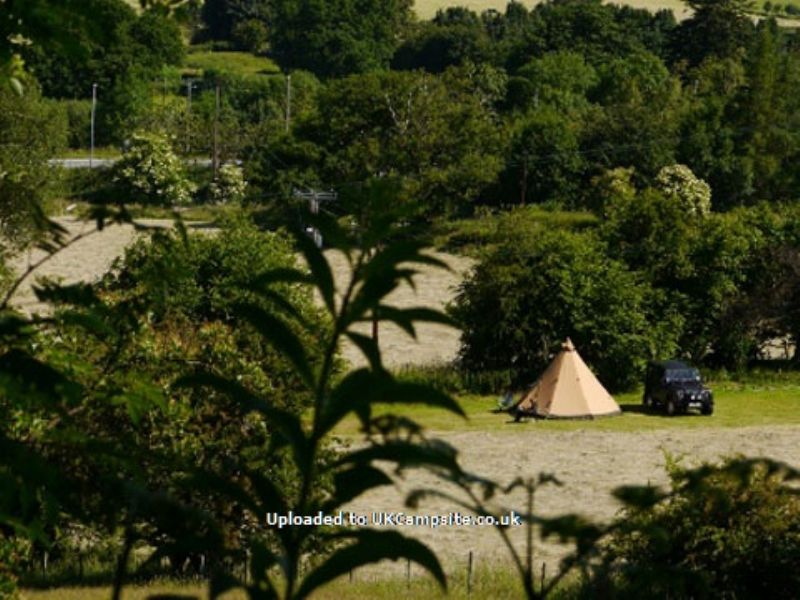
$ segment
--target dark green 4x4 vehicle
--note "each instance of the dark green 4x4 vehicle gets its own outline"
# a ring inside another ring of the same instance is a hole
[[[644,407],[659,409],[670,415],[684,413],[693,408],[698,408],[703,415],[711,415],[714,409],[713,396],[712,392],[703,384],[701,376],[698,370],[680,361],[668,360],[670,361],[652,362],[648,365],[643,400]]]

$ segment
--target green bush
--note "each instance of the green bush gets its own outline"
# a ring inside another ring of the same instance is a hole
[[[91,140],[91,112],[92,104],[91,100],[62,100],[58,102],[66,113],[68,129],[67,147],[75,149],[90,148]]]
[[[240,203],[244,200],[247,189],[247,183],[244,178],[243,173],[241,168],[232,164],[225,164],[219,170],[217,177],[208,185],[208,199],[211,203],[218,204],[223,204]]]
[[[264,22],[257,19],[248,19],[235,24],[232,31],[232,40],[238,49],[256,54],[262,52],[266,49],[268,40],[268,31]]]
[[[12,540],[7,539],[0,530],[0,598],[11,600],[17,598],[17,577],[15,571],[15,566],[19,559],[16,547]]]
[[[129,151],[113,166],[113,180],[129,200],[163,206],[178,206],[187,204],[191,201],[194,186],[187,177],[183,163],[173,150],[168,139],[161,134],[134,134]]]
[[[571,337],[582,355],[606,385],[614,389],[626,388],[638,382],[647,360],[669,350],[672,341],[663,328],[653,327],[649,315],[650,289],[621,263],[607,257],[605,248],[592,234],[542,230],[511,238],[486,256],[462,284],[452,311],[462,327],[461,365],[470,372],[512,370],[515,384],[531,384],[545,368],[566,337]]]
[[[621,518],[621,529],[612,537],[608,552],[618,575],[619,597],[750,598],[796,599],[800,585],[800,572],[797,567],[800,550],[800,499],[795,489],[787,485],[786,474],[770,465],[756,463],[755,468],[743,469],[741,463],[729,461],[720,466],[705,466],[705,476],[701,478],[675,464],[671,465],[672,496],[651,508],[627,509]]]
[[[42,227],[41,207],[53,190],[53,170],[46,162],[61,152],[65,144],[67,130],[66,115],[51,102],[43,100],[35,81],[25,79],[25,95],[17,94],[10,85],[0,85],[0,163],[0,251],[10,247],[20,247],[31,242]]]

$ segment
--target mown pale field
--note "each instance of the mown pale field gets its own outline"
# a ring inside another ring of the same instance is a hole
[[[507,0],[415,0],[415,10],[420,18],[427,19],[431,18],[436,14],[437,10],[451,6],[463,6],[475,11],[480,12],[489,9],[504,11],[508,3]],[[669,9],[674,11],[678,19],[688,15],[685,4],[679,0],[627,0],[613,3],[632,6],[636,8],[643,8],[654,11],[662,9]],[[530,8],[539,3],[537,0],[521,0],[521,3]]]

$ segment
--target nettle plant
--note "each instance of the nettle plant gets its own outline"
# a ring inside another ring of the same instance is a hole
[[[360,332],[358,325],[375,321],[392,322],[414,337],[416,322],[451,323],[442,312],[424,308],[395,308],[386,303],[387,296],[404,282],[412,285],[420,265],[446,268],[445,264],[424,252],[421,243],[404,241],[390,242],[392,223],[388,220],[374,219],[367,230],[346,230],[333,221],[315,220],[330,248],[345,254],[350,266],[349,279],[336,285],[330,263],[307,235],[298,232],[295,240],[308,269],[279,268],[261,274],[252,290],[270,300],[281,309],[271,314],[254,303],[237,305],[234,310],[251,323],[261,336],[287,358],[314,399],[308,415],[295,415],[244,389],[238,382],[204,370],[183,378],[176,385],[207,388],[227,394],[265,419],[273,434],[272,452],[288,452],[294,474],[288,486],[243,468],[234,478],[222,473],[194,473],[188,483],[203,489],[213,488],[244,508],[249,517],[266,524],[275,515],[333,515],[351,500],[376,487],[392,484],[391,478],[376,463],[393,463],[398,470],[414,467],[449,470],[458,469],[455,449],[441,442],[428,439],[413,420],[391,415],[374,416],[375,405],[427,404],[464,416],[458,404],[450,397],[424,384],[400,381],[385,369],[376,340]],[[249,581],[233,577],[231,568],[221,568],[211,578],[211,597],[242,586],[252,598],[305,598],[322,585],[361,566],[387,559],[407,559],[421,566],[444,586],[446,577],[437,558],[425,545],[398,532],[346,526],[333,528],[322,524],[298,527],[271,527],[266,537],[250,541]],[[307,330],[313,333],[322,359],[311,365],[312,350],[301,342],[296,328],[312,328],[299,311],[274,289],[287,283],[315,287],[333,325],[326,331]],[[351,415],[359,419],[366,444],[330,455],[330,440],[338,424]],[[368,365],[338,376],[337,350],[344,339],[358,346]],[[203,547],[204,540],[198,540],[196,551],[225,556],[225,547]],[[170,553],[168,543],[153,558]],[[174,544],[186,545],[186,540],[174,538]],[[204,541],[219,539],[211,534]]]

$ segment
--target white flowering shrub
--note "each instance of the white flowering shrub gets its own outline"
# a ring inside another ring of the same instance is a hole
[[[188,178],[182,161],[174,152],[168,138],[162,134],[138,133],[132,136],[130,148],[114,168],[114,182],[122,187],[132,201],[165,206],[182,206],[191,202],[195,187]]]
[[[676,164],[664,167],[660,170],[656,178],[657,187],[666,194],[679,198],[686,209],[691,215],[706,216],[711,210],[711,187],[702,179],[697,177],[687,165]]]
[[[244,199],[247,187],[247,183],[244,178],[243,172],[241,168],[233,164],[225,164],[219,170],[216,178],[209,186],[209,201],[215,204],[238,203]]]

